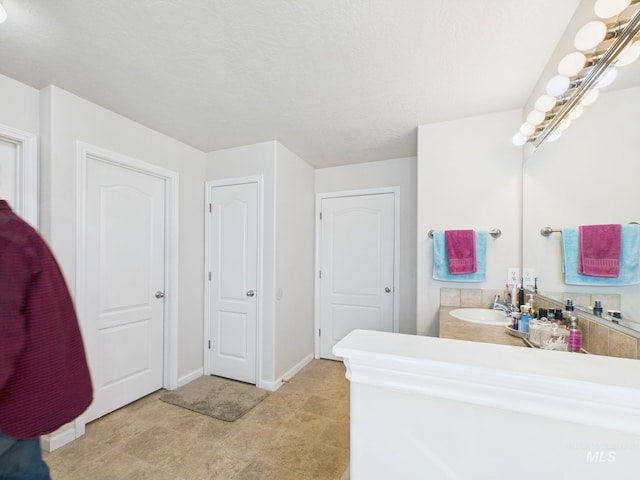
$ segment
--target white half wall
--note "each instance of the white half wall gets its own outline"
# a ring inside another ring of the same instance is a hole
[[[318,169],[315,172],[315,185],[316,193],[322,193],[388,187],[400,187],[400,253],[399,284],[400,290],[399,329],[400,333],[416,334],[416,156],[389,160]]]
[[[508,267],[519,267],[521,263],[521,204],[522,150],[511,143],[511,137],[522,121],[521,109],[451,121],[424,125],[418,127],[417,188],[417,334],[438,336],[438,311],[441,287],[505,290]],[[443,282],[432,279],[433,259],[433,240],[426,236],[429,230],[463,229],[490,230],[498,227],[503,233],[497,240],[489,236],[487,252],[487,281],[479,283]]]
[[[275,333],[275,378],[279,378],[286,374],[292,367],[303,360],[312,358],[314,351],[313,333],[314,327],[314,262],[315,220],[314,169],[308,164],[281,144],[276,142],[276,281],[275,302],[276,310]]]

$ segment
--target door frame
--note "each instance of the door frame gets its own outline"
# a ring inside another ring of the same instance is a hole
[[[400,187],[383,187],[378,188],[331,192],[320,193],[316,194],[315,229],[316,233],[315,246],[315,270],[314,301],[315,305],[314,312],[314,355],[315,359],[320,359],[320,351],[321,303],[321,287],[319,279],[319,275],[321,264],[321,224],[320,215],[323,200],[333,198],[376,195],[390,193],[394,195],[394,250],[393,254],[394,268],[394,283],[393,298],[394,302],[393,315],[393,332],[399,333],[399,315],[400,267],[399,263],[400,257]]]
[[[86,225],[84,220],[86,212],[86,166],[89,159],[100,161],[162,179],[165,183],[165,250],[164,254],[165,268],[164,281],[166,294],[164,301],[163,387],[170,391],[178,387],[178,317],[179,285],[178,244],[179,206],[178,201],[179,173],[92,145],[78,141],[76,145],[76,180],[77,184],[76,203],[76,262],[75,303],[81,326],[86,310],[85,300],[86,296],[85,265],[86,241],[85,243]],[[85,423],[82,416],[75,421],[76,438],[84,433]]]
[[[38,135],[20,130],[4,125],[0,125],[0,138],[16,145],[17,149],[16,162],[16,176],[15,180],[16,190],[17,204],[11,206],[17,214],[37,230],[39,229],[39,179],[38,156]]]
[[[257,264],[257,273],[256,284],[258,300],[256,304],[256,366],[256,385],[260,386],[262,382],[262,350],[263,328],[263,309],[265,304],[263,278],[263,253],[264,249],[263,226],[263,175],[255,175],[255,176],[237,177],[226,179],[205,181],[205,253],[205,265],[203,281],[205,295],[204,296],[203,343],[204,375],[211,375],[210,349],[208,343],[211,337],[210,315],[212,308],[210,293],[210,270],[212,255],[210,247],[211,241],[210,235],[211,225],[211,216],[209,212],[209,205],[212,201],[211,194],[211,188],[253,183],[257,184],[257,254],[256,258]]]

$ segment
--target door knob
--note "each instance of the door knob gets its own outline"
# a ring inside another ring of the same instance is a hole
[[[155,297],[159,299],[164,297],[165,296],[164,292],[160,291],[158,291],[155,293]]]
[[[386,288],[385,286],[385,291],[386,293],[390,293],[392,290],[392,288],[388,286]]]
[[[246,292],[246,296],[251,297],[253,297],[255,294],[256,293],[252,290],[250,290]]]

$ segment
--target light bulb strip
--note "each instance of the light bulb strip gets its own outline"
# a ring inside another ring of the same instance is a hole
[[[633,41],[635,36],[640,32],[640,9],[633,16],[619,35],[613,41],[610,46],[597,63],[592,68],[581,83],[576,87],[574,92],[558,112],[545,127],[541,133],[531,139],[530,143],[537,148],[549,137],[558,126],[580,102],[587,93],[595,84],[615,60],[622,50]]]

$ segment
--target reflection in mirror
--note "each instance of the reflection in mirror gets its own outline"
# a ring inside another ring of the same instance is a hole
[[[640,285],[622,286],[590,286],[566,285],[562,271],[561,233],[544,236],[540,234],[541,228],[548,226],[556,230],[583,225],[640,222],[640,137],[637,126],[640,100],[640,81],[630,88],[629,83],[639,78],[636,67],[628,72],[623,72],[627,77],[617,90],[603,91],[598,101],[588,107],[588,111],[555,143],[546,144],[526,159],[523,170],[523,268],[534,268],[540,292],[561,299],[580,295],[574,302],[585,307],[593,305],[594,295],[600,297],[604,310],[613,309],[621,311],[622,319],[635,329],[640,331]]]

